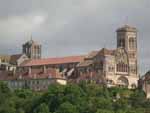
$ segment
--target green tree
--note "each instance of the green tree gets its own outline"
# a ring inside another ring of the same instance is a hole
[[[21,108],[20,108],[16,110],[16,113],[25,113],[25,111]]]
[[[8,105],[10,104],[5,103],[4,104],[0,106],[0,113],[16,113],[16,109],[12,106]]]
[[[15,95],[19,97],[20,98],[25,98],[23,99],[30,98],[33,96],[34,93],[30,90],[28,89],[17,89],[19,90],[15,90]]]
[[[128,99],[122,98],[118,99],[115,103],[114,101],[114,107],[115,111],[122,110],[124,110],[125,111],[131,107],[128,101]]]
[[[51,84],[49,87],[47,92],[41,97],[41,101],[48,104],[49,108],[50,108],[50,112],[55,112],[58,108],[64,101],[64,91],[66,86],[64,86],[57,84]]]
[[[11,98],[11,91],[10,90],[6,84],[7,83],[0,82],[0,104],[3,104],[5,100],[9,98],[10,96]]]
[[[58,113],[79,113],[76,107],[77,106],[75,106],[68,102],[64,102],[66,103],[61,104],[57,111],[55,112]]]
[[[64,92],[64,101],[68,101],[73,104],[79,104],[79,103],[81,100],[85,95],[85,93],[83,91],[78,85],[74,84],[70,84],[66,86]]]
[[[133,93],[133,95],[132,93],[129,99],[133,107],[137,108],[138,107],[142,107],[144,105],[146,97],[145,98],[145,94],[142,90],[136,89]]]
[[[36,109],[35,107],[34,113],[50,113],[49,110],[48,106],[44,103],[40,104]]]
[[[105,109],[98,109],[96,113],[113,113],[115,112]]]
[[[6,94],[10,93],[10,89],[8,87],[6,83],[2,82],[0,82],[0,93],[2,93]]]

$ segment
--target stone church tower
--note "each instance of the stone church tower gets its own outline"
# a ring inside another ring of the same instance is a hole
[[[23,43],[22,50],[23,54],[25,54],[29,57],[27,58],[34,59],[40,59],[41,57],[41,45],[37,43],[31,39],[31,40],[27,42],[24,44]]]
[[[133,27],[131,27],[127,25],[126,25],[118,29],[117,30],[117,48],[124,48],[127,53],[128,57],[128,70],[129,76],[132,76],[137,77],[138,75],[138,70],[137,55],[137,29]]]

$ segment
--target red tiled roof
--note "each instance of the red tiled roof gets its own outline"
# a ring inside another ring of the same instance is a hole
[[[75,63],[76,63],[80,62],[84,60],[84,56],[67,56],[69,57],[52,58],[38,59],[29,60],[21,64],[22,67],[35,66],[45,65],[60,64]]]

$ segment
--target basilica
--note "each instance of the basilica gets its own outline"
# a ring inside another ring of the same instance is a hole
[[[94,82],[104,82],[106,83],[108,87],[117,86],[124,86],[130,88],[136,88],[138,84],[139,77],[138,68],[137,49],[137,30],[136,28],[126,25],[122,27],[118,29],[117,28],[116,34],[117,32],[117,48],[112,50],[111,50],[104,48],[98,51],[93,51],[86,56],[82,62],[80,62],[77,66],[79,74],[78,72],[78,74],[79,78],[85,80],[83,79],[88,78],[94,80],[96,81]]]
[[[82,81],[91,82],[99,84],[104,84],[108,87],[117,87],[115,86],[121,87],[134,88],[138,87],[139,74],[138,67],[137,44],[137,29],[128,25],[124,25],[116,30],[116,48],[111,50],[106,48],[101,49],[96,51],[92,51],[87,54],[83,55],[71,56],[51,58],[41,58],[41,50],[42,46],[36,42],[31,39],[31,40],[24,44],[23,43],[22,50],[23,50],[19,57],[15,57],[15,55],[4,57],[0,57],[0,69],[6,70],[4,71],[6,72],[0,71],[0,80],[7,81],[11,88],[21,88],[27,86],[34,90],[41,90],[46,89],[49,84],[54,81],[62,84],[66,84],[67,82],[71,82],[78,83]],[[11,57],[14,56],[13,61],[17,63],[12,64]],[[6,74],[2,74],[2,72],[5,73]]]

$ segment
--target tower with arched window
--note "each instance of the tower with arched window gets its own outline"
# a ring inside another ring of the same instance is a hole
[[[22,53],[27,55],[29,57],[27,58],[34,59],[40,59],[41,57],[41,45],[31,39],[31,40],[22,45]]]
[[[118,29],[117,30],[117,48],[123,48],[127,53],[128,58],[128,62],[129,76],[138,76],[138,68],[137,64],[138,66],[137,59],[137,29],[133,27],[126,25]]]

